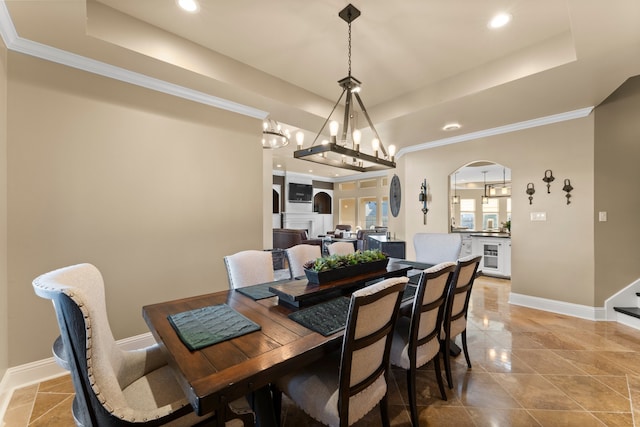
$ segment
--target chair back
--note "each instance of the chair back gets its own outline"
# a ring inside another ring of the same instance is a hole
[[[467,313],[472,289],[480,261],[482,256],[469,256],[458,260],[454,273],[448,304],[447,312],[444,323],[446,335],[452,339],[466,329]]]
[[[108,322],[105,299],[103,278],[97,268],[90,264],[79,264],[50,272],[40,276],[33,281],[33,287],[36,294],[41,297],[52,300],[60,330],[63,349],[56,352],[56,356],[64,358],[65,365],[70,371],[75,391],[73,414],[77,424],[83,426],[118,426],[131,425],[138,415],[138,422],[142,412],[132,409],[122,390],[134,380],[128,373],[123,351],[117,346]],[[176,412],[168,418],[157,419],[157,425],[191,412],[190,407],[185,406],[183,411]],[[54,347],[60,345],[57,339]]]
[[[352,228],[351,225],[345,224],[337,224],[335,230],[328,233],[326,234],[330,234],[335,236],[336,237],[343,237],[344,232],[350,232]]]
[[[300,244],[287,249],[286,252],[291,278],[297,278],[295,277],[305,276],[303,265],[307,262],[321,257],[321,247],[316,245]]]
[[[349,242],[333,242],[326,247],[330,255],[347,255],[355,253],[355,248],[353,243]]]
[[[251,250],[246,250],[231,255],[225,256],[224,261],[228,276],[230,289],[234,289],[247,286],[274,281],[273,257],[271,251]]]
[[[370,395],[367,400],[377,402],[385,398],[387,391],[389,363],[389,355],[395,322],[398,313],[402,292],[408,280],[407,276],[387,279],[352,293],[342,348],[339,379],[338,409],[340,420],[349,420],[350,404],[358,405],[351,400],[366,388]]]
[[[428,362],[439,349],[439,338],[445,313],[447,297],[451,289],[456,264],[452,262],[445,262],[425,270],[420,275],[413,303],[409,330],[408,351],[409,359],[413,358],[418,368]],[[422,346],[433,345],[432,352]]]
[[[415,233],[413,240],[416,257],[416,261],[434,265],[446,262],[456,262],[459,257],[462,244],[461,234],[457,233]]]

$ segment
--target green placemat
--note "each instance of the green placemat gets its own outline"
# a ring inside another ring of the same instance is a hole
[[[332,300],[317,304],[311,307],[299,310],[299,311],[289,314],[289,318],[306,327],[325,336],[328,336],[345,328],[347,319],[350,301],[349,297],[341,297]]]
[[[422,262],[412,261],[411,261],[403,259],[396,261],[400,264],[408,265],[411,266],[416,269],[423,270],[433,267],[436,264],[431,264]]]
[[[169,321],[176,331],[178,335],[185,345],[191,350],[197,350],[213,344],[243,335],[261,329],[259,325],[244,316],[226,304],[221,304],[200,308],[167,316]]]
[[[291,281],[291,279],[283,279],[285,280],[280,280],[266,283],[238,288],[234,290],[254,300],[258,300],[272,297],[277,295],[268,290],[271,286],[282,283]]]
[[[275,294],[269,291],[269,287],[273,285],[273,283],[266,283],[264,284],[255,285],[234,289],[238,292],[254,300],[258,300],[267,298],[275,296]]]
[[[407,284],[403,293],[402,300],[402,301],[406,301],[414,298],[417,290],[417,286],[411,284]]]

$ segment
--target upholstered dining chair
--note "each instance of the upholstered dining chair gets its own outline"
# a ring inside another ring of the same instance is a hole
[[[469,304],[471,293],[480,261],[482,257],[471,255],[458,260],[454,273],[450,292],[448,297],[444,320],[443,319],[442,350],[444,358],[446,375],[449,388],[453,388],[453,384],[452,371],[450,357],[451,342],[460,334],[464,353],[468,368],[471,369],[471,364],[468,351],[466,329],[467,331],[467,317]]]
[[[420,274],[413,301],[410,317],[400,316],[397,320],[393,338],[390,359],[391,364],[406,370],[411,419],[414,427],[419,427],[416,399],[416,369],[433,360],[436,378],[442,399],[447,400],[441,373],[440,360],[440,335],[446,307],[446,299],[452,282],[453,274],[456,264],[451,262],[445,262],[425,270]]]
[[[271,282],[275,280],[273,264],[273,257],[271,251],[251,250],[245,250],[231,255],[225,256],[224,261],[228,276],[229,284],[230,288],[233,289],[263,283]]]
[[[286,252],[291,278],[297,278],[295,277],[305,276],[303,265],[307,262],[321,257],[321,247],[317,245],[300,244],[287,249]]]
[[[353,243],[349,242],[333,242],[326,247],[330,255],[347,255],[352,254],[356,251]]]
[[[350,232],[352,228],[351,225],[345,224],[337,224],[335,230],[329,231],[325,234],[330,235],[339,238],[343,237],[343,233],[346,232]]]
[[[276,382],[275,396],[276,414],[280,411],[282,391],[313,418],[326,425],[343,427],[351,425],[363,417],[379,404],[383,426],[389,426],[388,407],[387,403],[389,366],[389,355],[394,324],[397,316],[402,293],[408,278],[400,277],[387,279],[354,292],[351,297],[345,332],[341,352],[332,353],[318,362],[286,376]]]
[[[461,235],[458,233],[415,233],[413,241],[416,257],[416,261],[434,265],[444,262],[456,262],[459,257],[462,245]]]
[[[56,314],[61,335],[54,343],[54,354],[57,361],[66,369],[70,370],[75,392],[72,410],[77,425],[89,427],[116,426],[193,426],[205,422],[213,422],[215,414],[204,417],[197,416],[182,391],[157,344],[138,350],[125,351],[118,347],[112,334],[107,316],[103,278],[98,269],[90,264],[79,264],[59,269],[42,275],[33,281],[33,289],[38,296],[52,300]],[[225,425],[230,426],[254,425],[254,416],[245,398],[229,404],[241,413]]]

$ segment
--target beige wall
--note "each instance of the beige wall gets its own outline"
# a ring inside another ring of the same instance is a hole
[[[6,65],[7,57],[7,49],[0,39],[0,379],[3,375],[8,367],[8,304],[7,249],[7,135],[7,123],[6,116],[7,94],[7,69]]]
[[[150,303],[228,288],[222,256],[247,248],[263,249],[264,196],[263,152],[258,140],[261,121],[244,117],[15,53],[9,53],[8,72],[8,269],[9,367],[50,357],[50,345],[58,334],[51,302],[36,297],[30,284],[34,276],[59,267],[82,262],[94,263],[103,273],[106,283],[107,305],[114,337],[120,339],[149,331],[141,317],[141,306]]]
[[[595,216],[601,211],[607,212],[608,222],[595,222],[595,264],[596,302],[600,303],[621,288],[640,278],[639,248],[640,240],[640,192],[638,188],[640,181],[640,119],[640,76],[629,80],[596,109],[595,122]]]
[[[472,161],[490,160],[512,169],[512,292],[537,297],[590,306],[594,306],[593,196],[594,164],[593,115],[585,118],[555,124],[409,154],[403,157],[403,212],[406,222],[402,235],[407,241],[407,257],[416,256],[410,239],[416,232],[448,232],[448,177],[451,172]],[[417,200],[420,184],[425,177],[428,183],[430,198],[427,226],[423,224],[422,214]],[[567,206],[562,187],[563,178],[570,178],[574,187],[572,203]],[[556,178],[551,187],[551,194],[547,194],[542,178],[546,169],[551,169]],[[547,222],[530,222],[530,212],[547,212]],[[534,182],[536,190],[531,206],[525,192],[527,182]]]

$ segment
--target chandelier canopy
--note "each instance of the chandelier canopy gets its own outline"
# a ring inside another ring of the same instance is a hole
[[[348,23],[348,76],[338,81],[339,86],[343,89],[341,94],[309,148],[303,148],[303,142],[302,138],[297,139],[297,149],[294,153],[294,157],[300,159],[331,166],[363,172],[395,168],[395,146],[390,145],[388,153],[377,132],[360,96],[361,82],[351,75],[351,23],[360,15],[360,11],[350,3],[338,15]],[[360,151],[361,132],[358,128],[357,118],[359,114],[363,115],[371,131],[373,137],[371,144],[373,155],[368,154]],[[345,107],[342,125],[337,121],[330,119],[343,97],[345,97]],[[320,145],[315,145],[327,125],[329,122],[330,139],[321,141]],[[359,107],[359,113],[354,104],[354,98]]]

